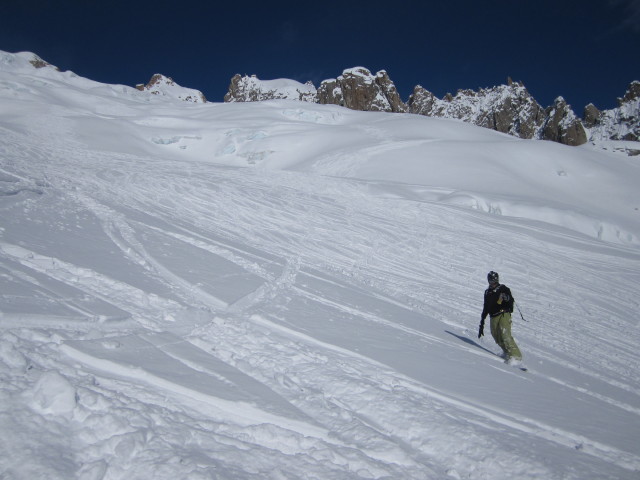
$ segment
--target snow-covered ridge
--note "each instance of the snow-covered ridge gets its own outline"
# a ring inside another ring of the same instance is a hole
[[[618,107],[609,110],[599,111],[592,103],[585,108],[585,125],[589,133],[589,139],[594,142],[604,142],[610,140],[615,140],[631,142],[637,141],[640,137],[640,82],[636,81],[631,83],[626,93],[623,97],[618,99]],[[635,155],[640,155],[640,145],[635,145],[636,152]]]
[[[476,90],[460,90],[455,95],[447,94],[441,100],[420,85],[416,87],[406,103],[402,101],[392,81],[385,70],[373,74],[365,67],[352,67],[344,70],[342,75],[334,79],[324,80],[317,89],[308,81],[303,92],[298,87],[294,90],[288,85],[280,89],[277,85],[252,77],[236,75],[232,80],[229,91],[225,96],[225,101],[258,101],[281,98],[285,98],[325,104],[335,104],[362,111],[408,112],[432,117],[457,119],[521,138],[550,140],[569,145],[581,145],[589,141],[599,146],[605,140],[639,141],[640,135],[640,108],[636,95],[630,95],[639,83],[633,81],[618,108],[600,112],[591,105],[585,108],[585,120],[579,118],[561,96],[551,106],[544,108],[531,95],[522,83],[508,80],[507,84]],[[598,118],[589,121],[590,116]]]
[[[521,83],[509,81],[508,85],[502,85],[477,91],[469,90],[461,90],[454,96],[449,94],[442,99],[437,98],[421,86],[416,87],[408,102],[410,112],[418,114],[441,118],[453,118],[522,138],[540,138],[540,128],[543,123],[545,115],[544,109],[540,106]]]
[[[79,92],[84,92],[89,95],[110,91],[113,95],[144,103],[163,101],[158,97],[162,97],[166,100],[171,100],[201,103],[206,101],[203,94],[197,90],[180,86],[171,79],[160,74],[155,74],[147,85],[140,85],[136,88],[123,85],[110,85],[98,82],[79,76],[71,71],[62,71],[57,67],[48,63],[32,52],[11,53],[0,51],[0,71],[19,76],[30,76],[46,82],[53,88],[71,86]]]
[[[250,76],[241,76],[238,74],[232,78],[229,90],[224,99],[225,102],[241,102],[258,101],[278,99],[284,99],[306,101],[315,101],[316,90],[311,82],[303,84],[294,80],[285,79],[265,80],[258,79],[255,75]]]
[[[14,54],[2,51],[0,51],[0,64],[4,70],[23,71],[30,71],[34,68],[51,68],[58,71],[57,67],[53,66],[45,61],[35,54],[30,52],[19,52]]]
[[[175,82],[172,78],[159,74],[154,74],[150,80],[146,85],[140,84],[135,87],[141,91],[147,91],[155,95],[166,96],[188,102],[197,103],[206,103],[206,99],[203,93],[198,90],[182,87]]]
[[[549,140],[569,145],[581,145],[588,142],[595,148],[630,155],[639,155],[640,145],[635,143],[640,137],[640,101],[638,97],[639,81],[632,82],[624,96],[619,99],[619,107],[601,112],[593,105],[585,106],[584,119],[579,118],[561,96],[555,100],[554,105],[544,108],[532,97],[522,83],[509,80],[507,84],[477,90],[460,90],[454,95],[448,94],[440,100],[420,85],[416,87],[406,103],[402,101],[393,82],[385,70],[373,74],[364,67],[347,68],[335,79],[324,80],[317,89],[310,80],[304,84],[290,79],[262,80],[256,77],[235,75],[224,98],[224,102],[241,102],[285,99],[324,104],[333,104],[364,111],[408,112],[432,117],[457,119],[521,138]],[[156,73],[146,85],[140,84],[136,86],[138,90],[189,102],[207,102],[200,90],[182,87],[170,78]],[[5,64],[24,70],[32,67],[58,69],[32,53],[23,52],[15,56],[2,52]],[[73,72],[64,72],[73,76]]]

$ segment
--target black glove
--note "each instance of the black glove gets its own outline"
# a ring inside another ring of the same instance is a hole
[[[483,329],[484,331],[484,319],[481,319],[481,322],[479,326],[478,338],[481,338],[484,334]]]

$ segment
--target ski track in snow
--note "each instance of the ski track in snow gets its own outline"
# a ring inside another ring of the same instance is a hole
[[[15,410],[0,410],[0,429],[25,428],[34,438],[34,446],[2,439],[0,467],[8,478],[63,478],[70,470],[82,479],[159,478],[476,478],[638,478],[640,455],[637,442],[640,408],[637,316],[640,255],[631,247],[615,246],[525,220],[500,218],[447,205],[375,195],[370,182],[326,177],[300,172],[234,168],[203,162],[86,149],[67,121],[54,125],[33,123],[30,137],[3,128],[0,173],[6,189],[0,245],[0,277],[18,303],[25,287],[41,300],[44,311],[0,313],[0,372],[7,387],[0,400]],[[522,322],[514,312],[514,332],[525,354],[526,374],[500,363],[492,341],[475,339],[485,275],[488,268],[503,272],[529,322]],[[326,155],[317,164],[339,164],[346,155],[368,155],[396,149],[374,125],[359,129],[382,142],[367,149]],[[79,237],[73,255],[58,242]],[[602,427],[595,417],[600,412],[610,425]],[[101,245],[86,245],[83,232]],[[59,436],[58,449],[46,449]]]

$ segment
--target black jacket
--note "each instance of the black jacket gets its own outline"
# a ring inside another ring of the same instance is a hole
[[[510,290],[507,286],[500,284],[494,288],[489,287],[485,290],[484,297],[484,306],[482,314],[482,321],[488,315],[492,317],[504,312],[512,313],[513,311],[514,300]]]

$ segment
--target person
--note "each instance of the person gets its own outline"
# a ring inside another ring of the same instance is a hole
[[[522,355],[511,333],[511,326],[512,324],[511,315],[513,311],[514,299],[510,289],[505,285],[499,283],[499,276],[497,272],[492,271],[488,273],[487,278],[489,285],[484,294],[484,303],[478,335],[478,339],[484,335],[484,326],[486,317],[490,316],[490,329],[493,338],[503,351],[503,355],[507,363],[516,363],[522,361]]]

